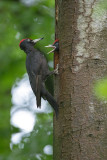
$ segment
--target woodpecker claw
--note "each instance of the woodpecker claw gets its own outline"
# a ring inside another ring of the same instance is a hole
[[[58,70],[59,68],[59,64],[57,64],[56,67],[55,71],[54,69],[54,74],[58,75],[59,74]]]

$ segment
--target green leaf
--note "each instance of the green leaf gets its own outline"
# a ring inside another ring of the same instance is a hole
[[[97,82],[96,83],[94,88],[96,96],[101,99],[107,99],[107,78],[100,80]]]

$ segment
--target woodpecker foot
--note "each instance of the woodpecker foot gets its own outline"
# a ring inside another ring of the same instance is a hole
[[[56,67],[55,71],[54,69],[54,74],[58,75],[59,74],[58,70],[59,68],[59,64],[57,64]]]

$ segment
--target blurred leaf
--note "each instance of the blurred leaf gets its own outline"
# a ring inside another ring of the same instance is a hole
[[[107,79],[106,78],[101,80],[99,80],[95,85],[95,89],[94,87],[95,93],[97,96],[99,98],[105,100],[103,99],[107,99]]]

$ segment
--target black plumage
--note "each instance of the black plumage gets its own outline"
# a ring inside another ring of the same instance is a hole
[[[27,56],[26,57],[26,67],[29,78],[29,79],[31,86],[32,89],[36,97],[37,107],[41,107],[41,97],[47,100],[53,108],[55,111],[57,117],[58,114],[58,105],[57,103],[51,94],[46,90],[45,85],[45,81],[49,75],[53,74],[55,72],[53,71],[51,72],[48,67],[48,65],[46,59],[42,53],[36,49],[35,50],[34,46],[36,43],[38,41],[44,38],[40,38],[40,39],[33,40],[29,39],[23,39],[20,43],[19,45],[21,49],[25,52]]]

